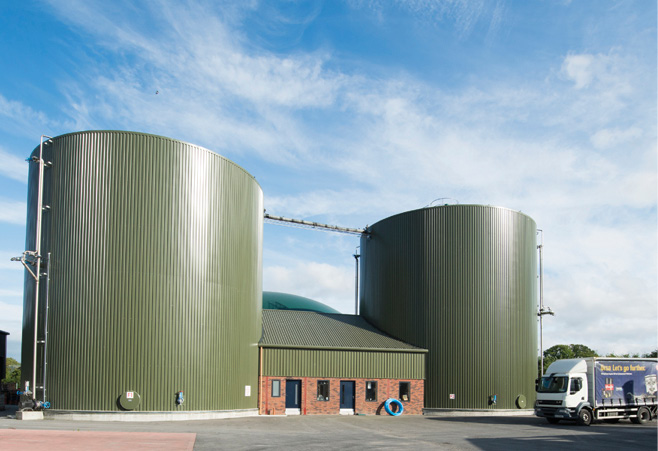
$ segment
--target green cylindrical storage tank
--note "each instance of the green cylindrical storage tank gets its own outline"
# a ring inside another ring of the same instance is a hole
[[[125,408],[137,411],[180,412],[201,411],[249,411],[257,408],[258,366],[258,342],[261,336],[263,195],[254,177],[227,159],[204,148],[160,136],[122,131],[89,131],[58,136],[44,145],[44,169],[42,251],[44,262],[40,283],[38,336],[37,355],[37,399],[45,398],[56,411],[119,411]],[[22,354],[23,380],[31,380],[35,283],[26,271]],[[26,250],[35,250],[39,164],[30,163]],[[32,154],[38,161],[39,147]]]
[[[537,371],[536,223],[524,214],[504,208],[475,205],[448,205],[401,213],[371,225],[361,241],[361,274],[360,309],[363,316],[375,326],[398,339],[428,350],[426,361],[425,407],[429,409],[504,409],[531,408],[534,397],[534,382]]]

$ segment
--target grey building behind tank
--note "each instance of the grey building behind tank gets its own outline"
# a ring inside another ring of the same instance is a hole
[[[517,409],[532,405],[537,364],[536,225],[531,218],[521,213],[504,208],[474,205],[450,205],[406,212],[384,219],[371,226],[361,240],[361,269],[360,312],[371,324],[398,339],[428,350],[426,361],[425,409]]]
[[[187,143],[153,135],[113,131],[90,131],[57,136],[44,145],[43,202],[47,209],[38,212],[39,164],[30,164],[26,250],[35,250],[37,215],[42,214],[41,253],[44,259],[39,294],[36,399],[48,399],[54,409],[92,411],[119,411],[118,399],[130,391],[139,402],[133,408],[148,411],[253,410],[257,409],[258,343],[261,335],[263,194],[254,178],[234,163],[208,150]],[[22,349],[23,381],[32,379],[35,282],[26,274]],[[182,406],[175,403],[178,392],[185,394]],[[39,147],[31,154],[38,159]]]

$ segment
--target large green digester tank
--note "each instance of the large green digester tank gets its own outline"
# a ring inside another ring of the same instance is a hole
[[[48,401],[53,409],[85,411],[215,411],[257,409],[258,343],[261,335],[263,195],[254,177],[227,159],[204,148],[160,136],[120,131],[88,131],[57,136],[43,145],[43,212],[38,212],[39,164],[30,163],[26,250],[36,249],[37,214],[42,213],[41,253],[42,259],[38,311],[35,397]],[[35,282],[26,270],[23,329],[23,381],[31,381],[34,342]],[[31,156],[38,161],[39,146]]]
[[[428,349],[425,392],[425,407],[431,409],[504,409],[531,408],[534,397],[534,382],[537,371],[537,277],[536,223],[527,215],[505,208],[475,205],[447,205],[406,212],[384,219],[371,226],[361,240],[361,267],[360,312],[367,320],[390,335],[419,347]]]

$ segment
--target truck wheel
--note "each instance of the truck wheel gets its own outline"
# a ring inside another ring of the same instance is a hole
[[[651,413],[648,408],[644,407],[640,407],[637,412],[637,417],[633,418],[631,418],[631,421],[636,424],[644,424],[651,420]]]
[[[546,418],[547,421],[551,424],[557,424],[561,421],[559,419],[555,418]]]
[[[592,413],[586,408],[582,408],[584,409],[581,409],[578,415],[578,424],[585,426],[589,426],[591,424],[592,420]]]

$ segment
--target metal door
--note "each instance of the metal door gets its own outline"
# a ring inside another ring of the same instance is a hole
[[[355,381],[340,381],[340,409],[354,409],[355,405]]]
[[[300,408],[301,392],[301,380],[286,380],[286,408]]]

